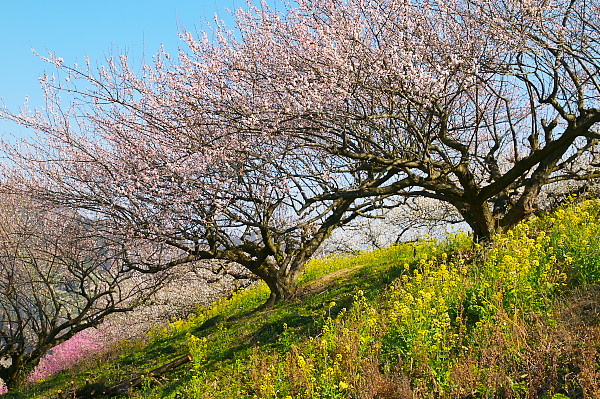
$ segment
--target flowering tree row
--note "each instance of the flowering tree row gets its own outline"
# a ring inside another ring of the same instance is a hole
[[[262,5],[237,12],[237,30],[231,31],[219,24],[199,37],[184,31],[181,35],[184,45],[176,58],[162,50],[136,74],[125,55],[108,59],[105,64],[67,65],[54,54],[44,58],[56,66],[56,75],[41,79],[48,105],[42,110],[3,111],[4,116],[40,132],[39,139],[8,151],[12,163],[5,171],[15,190],[101,219],[106,235],[131,244],[122,247],[128,267],[145,272],[154,272],[198,259],[225,259],[244,265],[268,284],[272,293],[269,304],[288,297],[303,265],[335,228],[388,206],[390,197],[428,197],[452,205],[480,239],[510,228],[535,210],[538,195],[547,184],[563,180],[583,180],[598,176],[599,64],[599,6],[596,0],[346,0],[299,0],[280,13]]]

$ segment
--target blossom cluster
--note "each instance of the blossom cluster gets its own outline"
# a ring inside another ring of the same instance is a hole
[[[95,354],[101,353],[106,347],[108,343],[102,333],[97,330],[85,330],[76,334],[71,338],[55,347],[45,355],[34,369],[29,376],[29,381],[34,382],[45,379],[58,372],[70,368],[85,359]]]

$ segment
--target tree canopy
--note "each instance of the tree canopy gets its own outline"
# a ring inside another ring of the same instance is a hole
[[[429,197],[452,205],[482,240],[508,229],[534,211],[539,193],[548,185],[565,180],[583,180],[598,176],[599,69],[599,2],[572,0],[447,0],[443,1],[365,0],[298,0],[279,13],[264,5],[237,12],[237,30],[231,31],[219,24],[199,37],[185,31],[180,34],[184,44],[176,58],[162,50],[136,74],[125,55],[108,59],[102,66],[69,66],[52,53],[44,59],[56,66],[57,76],[42,79],[48,105],[42,110],[3,111],[4,116],[41,132],[40,139],[9,151],[12,163],[5,171],[17,189],[72,209],[94,213],[113,235],[139,243],[126,247],[130,268],[151,272],[196,259],[219,258],[239,262],[267,282],[273,293],[270,302],[291,296],[291,287],[308,259],[334,228],[389,206],[394,197]],[[141,242],[151,242],[158,252],[149,255],[136,252]]]

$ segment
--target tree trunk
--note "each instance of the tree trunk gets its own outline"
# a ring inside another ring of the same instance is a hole
[[[293,291],[293,287],[296,282],[286,278],[281,278],[277,274],[275,277],[263,278],[263,279],[269,288],[271,292],[269,297],[267,301],[260,308],[269,308],[278,303],[286,300],[291,298]]]
[[[2,379],[9,390],[19,385],[23,381],[25,376],[23,368],[22,363],[18,357],[13,357],[11,365],[4,367],[0,367],[0,378]]]
[[[497,231],[497,222],[487,202],[480,203],[480,202],[464,203],[461,207],[457,207],[463,218],[469,225],[473,231],[473,234],[475,241],[484,241],[490,239]]]
[[[270,290],[270,295],[267,301],[260,307],[263,309],[271,307],[277,303],[290,299],[293,295],[295,286],[300,275],[303,269],[304,264],[306,264],[305,255],[300,259],[296,259],[296,261],[286,266],[276,264],[274,261],[267,259],[257,268],[256,267],[246,266],[250,270],[266,283]]]

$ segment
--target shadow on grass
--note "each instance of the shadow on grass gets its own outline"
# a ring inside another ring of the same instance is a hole
[[[202,367],[208,372],[219,368],[237,359],[245,359],[255,346],[281,353],[287,351],[295,343],[320,334],[327,317],[336,318],[344,308],[349,310],[353,305],[355,295],[360,289],[368,300],[375,300],[385,292],[390,284],[404,273],[403,263],[398,261],[360,268],[351,274],[321,281],[318,291],[310,291],[300,298],[296,298],[263,311],[253,310],[238,311],[228,315],[221,314],[210,318],[190,330],[193,335],[201,337],[208,337],[211,348]],[[150,364],[163,363],[176,356],[184,355],[188,351],[185,334],[156,339],[143,350],[137,350],[126,355],[115,362],[117,369],[115,376],[130,372],[139,373]],[[193,378],[188,366],[171,372],[160,390],[162,396],[169,396],[178,391]],[[285,337],[285,324],[290,335]]]

